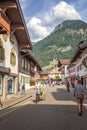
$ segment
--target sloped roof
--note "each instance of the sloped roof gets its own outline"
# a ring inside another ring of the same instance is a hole
[[[42,71],[42,69],[38,62],[32,55],[29,51],[24,51],[22,50],[18,53],[23,55],[23,57],[27,57],[28,59],[34,63],[34,65],[36,65],[39,71]]]
[[[58,62],[58,67],[62,65],[69,65],[70,63],[70,59],[60,59]]]
[[[87,49],[87,40],[82,40],[84,41],[80,41],[78,45],[75,53],[71,60],[71,63],[75,62],[76,60],[81,54],[85,49],[86,47]]]
[[[27,46],[28,49],[32,49],[32,46],[30,38],[26,25],[23,14],[21,8],[19,1],[20,0],[0,0],[0,7],[6,15],[10,21],[11,35],[13,34],[15,35],[18,42],[19,48],[20,50],[22,46],[22,50],[24,46]]]
[[[39,74],[44,75],[42,74],[47,75],[48,75],[48,70],[44,70]]]
[[[9,34],[10,32],[10,21],[3,11],[2,10],[0,7],[0,34],[3,34],[4,31],[5,34]]]
[[[72,63],[70,63],[68,67],[68,69],[73,67],[76,66],[76,62]]]

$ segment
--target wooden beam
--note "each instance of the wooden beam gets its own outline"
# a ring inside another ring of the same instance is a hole
[[[15,30],[16,29],[11,30],[11,36],[15,35],[14,34]]]
[[[19,42],[19,45],[23,44],[21,45],[26,46],[24,45],[29,46],[30,46],[28,42],[27,43],[25,42]]]
[[[0,2],[0,8],[4,9],[4,8],[8,9],[6,8],[17,8],[17,6],[15,2],[7,1],[8,2],[4,1],[6,2]]]
[[[11,24],[11,29],[20,30],[24,30],[24,29],[23,25],[19,24]]]
[[[4,8],[2,9],[4,13],[6,12],[7,8]]]
[[[6,16],[0,11],[0,26],[5,30],[7,31],[5,32],[10,32],[10,23]],[[2,30],[2,32],[3,32],[3,31]]]
[[[6,30],[2,29],[1,31],[0,29],[0,34],[8,34],[8,32]]]
[[[30,48],[30,46],[28,45],[26,45],[22,43],[20,43],[18,47],[18,50],[24,50],[22,49],[27,50],[31,49]]]

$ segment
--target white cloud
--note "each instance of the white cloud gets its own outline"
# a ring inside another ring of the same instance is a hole
[[[80,15],[78,13],[72,5],[70,5],[63,1],[62,1],[54,7],[53,8],[49,13],[48,15],[46,12],[45,17],[46,24],[47,23],[52,23],[57,20],[59,21],[69,19],[73,20],[77,19],[81,19]]]
[[[63,18],[68,19],[81,19],[80,15],[77,13],[74,7],[70,5],[63,1],[61,2],[57,5],[57,6],[53,8],[53,13],[56,18],[60,18],[65,19]]]
[[[81,19],[81,18],[79,14],[72,5],[70,5],[67,3],[63,1],[60,2],[55,6],[49,10],[49,12],[42,13],[44,14],[40,17],[39,18],[35,17],[33,17],[27,24],[28,29],[29,27],[31,37],[32,39],[32,41],[37,41],[42,39],[48,35],[49,35],[50,31],[52,31],[53,27],[54,29],[56,25],[61,22],[68,19],[74,20],[77,19]]]
[[[34,37],[36,38],[32,40],[35,41],[37,40],[35,39],[39,39],[40,40],[47,36],[49,33],[47,30],[47,27],[46,29],[44,25],[43,27],[42,21],[39,19],[35,17],[33,17],[27,24],[28,30],[29,28],[32,33],[33,33],[33,37]]]

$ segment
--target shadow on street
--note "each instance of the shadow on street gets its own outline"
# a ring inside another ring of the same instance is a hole
[[[72,105],[50,105],[34,104],[30,104],[21,107],[15,111],[14,111],[7,115],[1,118],[0,119],[0,129],[3,130],[21,130],[59,130],[66,130],[64,129],[71,130],[82,130],[82,129],[86,130],[87,128],[83,126],[85,126],[87,122],[87,113],[85,109],[82,117],[79,117],[77,112],[76,107],[75,105],[71,106]]]
[[[75,101],[75,99],[70,91],[70,93],[68,93],[66,89],[62,88],[57,88],[57,91],[55,92],[50,93],[52,94],[52,96],[56,99],[54,100],[58,100],[71,101]]]

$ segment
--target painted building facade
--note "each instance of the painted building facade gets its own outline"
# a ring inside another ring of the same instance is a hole
[[[20,90],[23,84],[25,84],[25,88],[26,90],[31,88],[34,87],[35,81],[35,80],[40,78],[40,76],[38,72],[41,71],[41,68],[35,59],[29,52],[29,51],[24,52],[26,51],[20,51],[19,54],[19,80]]]
[[[75,54],[71,60],[71,63],[68,69],[69,69],[70,76],[71,74],[73,78],[78,78],[79,77],[82,81],[82,83],[85,87],[87,90],[87,41],[85,41],[82,43],[84,44],[84,42],[85,42],[85,45],[81,45],[83,46],[80,48],[81,47],[77,48],[77,49],[75,53]]]
[[[64,80],[66,79],[70,76],[69,75],[68,67],[70,63],[70,59],[59,59],[58,64],[59,69],[61,72],[61,77],[62,81],[66,81]]]
[[[4,99],[9,98],[7,97],[12,97],[14,95],[18,93],[18,71],[19,73],[18,64],[18,54],[20,50],[25,49],[32,49],[32,47],[30,39],[25,22],[22,11],[20,5],[19,0],[11,0],[9,1],[5,0],[0,2],[0,97]]]
[[[10,41],[10,35],[2,34],[4,35],[0,35],[0,95],[2,95],[4,99],[5,98],[7,97],[5,96],[9,96],[11,94],[15,94],[17,93],[18,73],[18,45],[17,41],[15,37],[13,37],[14,43]]]

